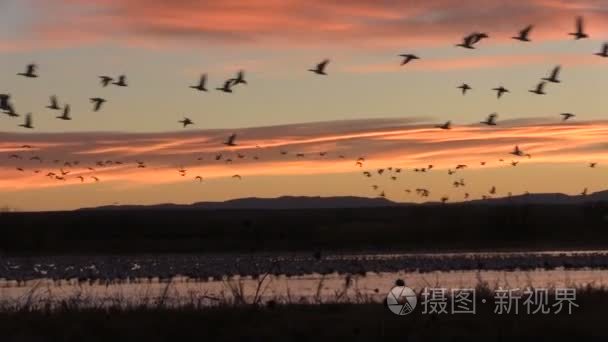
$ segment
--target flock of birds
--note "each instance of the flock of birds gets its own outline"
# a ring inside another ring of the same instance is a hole
[[[80,161],[63,161],[56,158],[52,163],[60,165],[58,170],[46,172],[46,176],[59,181],[65,181],[72,169],[79,165]],[[561,65],[553,68],[548,76],[541,78],[538,84],[528,91],[537,95],[546,95],[546,84],[551,83],[561,83],[560,77]],[[467,49],[476,49],[478,44],[484,39],[489,39],[489,34],[481,32],[474,32],[464,37],[456,46]],[[226,93],[232,93],[234,87],[248,84],[245,78],[245,71],[239,70],[236,76],[225,81],[216,90]],[[72,120],[70,104],[60,106],[58,98],[53,95],[50,99],[50,103],[46,108],[60,113],[56,118],[62,120]],[[116,78],[104,75],[99,77],[102,88],[112,85],[119,87],[128,87],[127,75],[120,75]],[[10,94],[0,94],[0,109],[10,117],[19,117],[11,100]],[[379,175],[390,174],[391,180],[397,180],[397,174],[401,173],[401,168],[388,167],[371,171],[364,171],[363,176],[370,178],[375,174]],[[584,29],[584,22],[582,17],[577,17],[575,32],[568,33],[577,40],[590,38]],[[93,165],[85,166],[84,171],[93,172],[99,167],[105,167],[111,165],[122,165],[128,162],[113,160],[99,160]],[[330,60],[326,59],[307,70],[317,75],[328,75],[327,71]],[[522,42],[530,42],[533,25],[529,25],[520,31],[513,39]],[[36,64],[29,64],[24,71],[16,75],[32,79],[39,78]],[[207,74],[202,74],[197,84],[188,87],[201,92],[207,92]],[[100,97],[89,98],[94,112],[100,111],[107,100]],[[402,58],[401,67],[422,58],[410,53],[398,55]],[[498,113],[492,113],[479,123],[489,126],[497,126]],[[32,113],[28,113],[19,127],[34,129]],[[497,99],[501,99],[506,94],[510,93],[510,90],[501,85],[491,90],[496,92]],[[510,154],[516,157],[524,157],[531,158],[530,154],[523,151],[519,146],[515,146]],[[237,134],[233,133],[222,143],[228,147],[237,146],[236,142]],[[463,96],[473,89],[469,84],[463,83],[457,87]],[[215,161],[233,162],[233,159],[218,152],[214,157]],[[604,43],[600,51],[594,54],[604,58],[608,57],[608,43]],[[426,188],[415,188],[415,193],[422,197],[430,197],[430,191]],[[185,117],[177,122],[185,127],[196,124],[192,119]],[[434,127],[447,131],[452,128],[452,121],[447,121]],[[448,174],[453,175],[459,170],[464,169],[468,165],[460,164],[453,168],[448,169]],[[433,168],[433,164],[422,168],[417,168],[412,171],[423,173],[428,172]],[[453,182],[453,186],[458,188],[467,186],[463,178]],[[367,157],[358,157],[355,162],[356,166],[363,167]],[[486,199],[497,193],[496,187],[492,186],[488,193],[481,198]],[[560,113],[563,122],[576,116],[571,113]],[[138,168],[147,168],[145,161],[135,160],[134,165]],[[385,197],[385,192],[377,185],[372,185],[373,191],[380,191],[378,196]],[[42,157],[32,154],[28,159],[42,163]],[[188,171],[181,166],[177,171],[180,176],[185,177]],[[23,159],[24,155],[12,154],[8,158]],[[96,182],[101,181],[97,175],[89,175],[90,179]],[[86,178],[81,174],[75,177],[81,182],[85,182]],[[193,180],[203,182],[203,176],[197,175]],[[236,158],[241,159],[247,157],[240,153],[236,153]],[[511,166],[517,166],[520,161],[511,161]],[[31,145],[24,145],[21,149],[32,149]],[[588,166],[594,169],[597,163],[592,162]],[[306,155],[297,152],[296,157],[301,158]],[[319,152],[320,157],[326,156],[328,152]],[[17,167],[17,171],[25,172],[24,167]],[[450,198],[443,196],[440,201],[445,202]],[[40,169],[34,167],[34,173],[41,173]],[[241,175],[235,174],[232,178],[241,179]],[[464,198],[469,199],[470,193],[464,193]],[[287,151],[281,150],[280,155],[286,155]],[[406,189],[406,193],[413,193],[412,189]],[[253,159],[258,160],[260,156],[254,155]],[[581,194],[587,195],[586,187]],[[481,161],[480,165],[486,165],[486,161]],[[344,154],[338,157],[344,159]],[[504,158],[498,160],[504,163]],[[198,158],[199,162],[204,158]]]

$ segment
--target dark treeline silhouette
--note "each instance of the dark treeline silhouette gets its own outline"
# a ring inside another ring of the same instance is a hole
[[[608,203],[600,203],[540,205],[536,204],[487,205],[486,204],[434,204],[414,206],[344,209],[254,210],[214,210],[182,209],[148,210],[144,209],[25,213],[0,213],[0,252],[10,255],[15,254],[46,255],[50,254],[159,253],[198,253],[314,251],[354,252],[403,251],[581,248],[608,248]]]

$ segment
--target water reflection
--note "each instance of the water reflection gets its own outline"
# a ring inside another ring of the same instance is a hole
[[[367,273],[358,275],[330,274],[313,274],[302,276],[287,277],[282,275],[266,275],[258,278],[246,277],[225,277],[220,280],[203,281],[182,277],[176,277],[165,281],[155,278],[108,281],[91,281],[38,279],[25,281],[14,281],[0,280],[0,305],[5,308],[30,307],[36,308],[68,304],[72,305],[101,307],[109,306],[164,305],[172,306],[193,305],[215,305],[220,303],[261,302],[272,300],[288,303],[358,302],[382,301],[397,279],[404,279],[407,285],[418,291],[425,287],[470,288],[484,282],[491,288],[527,288],[581,287],[585,286],[604,287],[608,285],[608,270],[583,269],[575,270],[558,269],[550,270],[537,269],[528,271],[439,271],[423,273],[413,272]]]

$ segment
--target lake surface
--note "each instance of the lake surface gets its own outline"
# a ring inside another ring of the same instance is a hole
[[[168,279],[180,276],[201,280],[220,279],[226,276],[254,276],[267,274],[293,276],[340,273],[354,274],[404,272],[425,272],[463,270],[532,270],[541,268],[549,270],[558,268],[573,269],[608,269],[608,251],[543,251],[541,252],[508,252],[438,253],[351,254],[243,254],[196,255],[88,256],[20,257],[0,257],[0,279],[15,280],[28,280],[46,278],[57,280],[64,279],[95,279],[107,280],[143,278],[155,278]]]
[[[529,271],[454,271],[414,272],[368,273],[359,275],[331,274],[314,274],[290,277],[279,275],[269,275],[257,278],[233,276],[219,280],[205,281],[181,277],[164,280],[156,278],[109,281],[90,281],[38,279],[19,282],[4,280],[0,281],[0,307],[7,308],[31,307],[37,308],[66,304],[95,307],[106,306],[166,305],[170,306],[193,305],[215,305],[220,303],[265,302],[269,300],[286,303],[361,302],[382,302],[398,278],[404,280],[408,286],[420,292],[424,287],[459,288],[472,288],[484,283],[490,288],[523,289],[528,288],[583,287],[608,287],[608,270],[581,269],[577,270],[556,269],[552,270],[537,269]]]

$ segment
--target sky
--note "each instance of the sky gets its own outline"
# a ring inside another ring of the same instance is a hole
[[[345,195],[376,197],[383,191],[388,199],[405,203],[447,198],[451,201],[482,197],[495,185],[499,196],[529,192],[561,192],[573,194],[603,190],[608,163],[604,101],[608,80],[608,60],[594,55],[608,38],[608,2],[599,0],[462,1],[436,0],[419,1],[243,0],[211,1],[185,0],[0,0],[0,93],[9,94],[18,114],[33,113],[34,130],[18,127],[23,119],[0,114],[0,204],[21,210],[60,210],[111,204],[188,203],[246,197],[274,197],[284,195],[330,196]],[[548,84],[544,96],[528,92],[557,65],[561,65],[560,84]],[[71,107],[72,121],[56,120],[59,113],[46,108],[52,95]],[[485,32],[490,35],[473,50],[454,47],[471,32]],[[248,84],[235,86],[232,95],[214,90],[242,69]],[[126,74],[129,87],[100,86],[98,76]],[[589,39],[575,40],[571,37],[577,16],[583,16]],[[529,24],[534,25],[528,44],[510,38]],[[330,61],[325,77],[306,71],[327,57]],[[190,89],[204,72],[208,75],[208,93]],[[38,79],[17,76],[30,63],[38,64]],[[498,113],[498,125],[490,127],[478,124],[490,113]],[[100,112],[93,112],[90,97],[101,97],[107,100]],[[413,53],[421,58],[401,67],[401,53]],[[491,89],[502,85],[511,91],[499,100]],[[237,133],[237,147],[222,144],[230,134]],[[508,154],[518,144],[531,158]],[[467,82],[473,89],[464,97],[456,87]],[[430,198],[416,197],[415,188],[430,189]],[[183,128],[178,121],[188,116],[196,124]],[[433,127],[450,119],[451,131]],[[58,173],[69,171],[61,181],[45,175]],[[577,114],[567,122],[560,122],[563,112]],[[462,179],[468,185],[456,188],[453,183]],[[427,173],[412,171],[434,165]],[[448,175],[458,164],[468,166]],[[138,169],[136,161],[143,161],[147,167]]]

